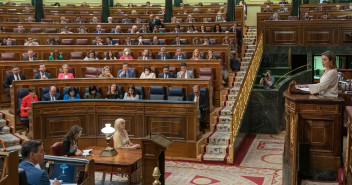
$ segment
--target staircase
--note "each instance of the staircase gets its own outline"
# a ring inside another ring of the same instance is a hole
[[[211,114],[211,116],[215,116],[217,118],[211,119],[215,121],[210,124],[211,129],[212,133],[208,136],[206,144],[203,147],[203,153],[200,159],[204,162],[215,162],[226,163],[229,152],[228,150],[230,142],[230,127],[233,110],[236,99],[248,67],[256,48],[256,40],[257,32],[256,27],[249,27],[246,34],[243,39],[242,47],[244,52],[243,53],[240,71],[234,73],[230,75],[230,87],[223,90],[221,94],[223,95],[220,105],[223,105],[216,114]]]
[[[22,141],[23,140],[13,134],[13,128],[9,126],[9,122],[5,119],[5,114],[4,114],[0,112],[0,140],[2,140],[6,148],[6,151],[19,151],[21,148],[20,144]],[[2,144],[0,144],[0,151],[4,151]]]

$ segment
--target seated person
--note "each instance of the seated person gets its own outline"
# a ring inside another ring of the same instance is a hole
[[[274,84],[275,80],[274,77],[271,76],[271,72],[272,71],[268,70],[263,74],[262,73],[262,78],[261,78],[259,83],[264,85],[264,89],[268,90],[272,88]]]
[[[118,59],[116,58],[111,50],[110,50],[105,53],[107,53],[105,58],[103,59],[106,60],[114,60]]]
[[[56,38],[49,38],[47,41],[47,45],[59,45],[59,43],[54,39]]]
[[[61,99],[61,95],[58,93],[57,92],[57,88],[54,86],[50,86],[50,88],[49,92],[43,95],[42,101],[56,101]]]
[[[192,16],[193,15],[189,14],[186,19],[185,22],[186,23],[194,23],[195,21],[192,17]]]
[[[80,34],[86,34],[87,32],[87,30],[85,26],[81,26],[77,29],[79,29],[78,32]]]
[[[61,16],[60,19],[59,19],[61,24],[67,24],[66,18],[63,16]]]
[[[96,50],[91,50],[88,52],[88,56],[87,56],[83,59],[86,61],[99,60],[96,56],[95,51]]]
[[[115,83],[110,86],[108,86],[108,90],[106,94],[106,99],[120,99],[120,95],[117,89],[117,85]]]
[[[154,35],[153,40],[154,41],[150,42],[150,45],[163,45],[164,43],[160,41],[159,40],[157,36],[155,36]]]
[[[106,23],[112,24],[113,22],[113,17],[108,17],[107,20],[108,22]]]
[[[281,20],[281,19],[277,13],[274,13],[272,17],[269,18],[269,20],[276,21]]]
[[[28,16],[28,18],[24,21],[30,23],[31,23],[35,22],[35,18],[34,20],[33,16]]]
[[[213,59],[217,59],[214,54],[212,49],[209,49],[207,53],[205,55],[205,59],[212,60]]]
[[[59,79],[67,79],[74,78],[73,74],[72,73],[68,73],[69,69],[69,66],[67,64],[63,64],[62,69],[63,73],[59,73],[58,78]]]
[[[152,33],[162,33],[164,32],[160,31],[160,26],[159,25],[155,25],[153,29]]]
[[[81,7],[89,7],[89,5],[85,2],[84,1],[81,5]]]
[[[187,59],[187,57],[186,56],[182,54],[182,50],[179,46],[176,50],[175,56],[172,58],[175,59],[179,60],[183,59]]]
[[[105,30],[102,30],[102,26],[101,25],[97,25],[96,28],[96,30],[92,33],[102,34],[100,33],[105,33]]]
[[[310,16],[308,12],[305,12],[304,17],[303,15],[303,20],[313,20],[313,17]]]
[[[188,27],[188,29],[187,33],[198,33],[198,31],[193,27],[195,26],[191,25]]]
[[[278,12],[288,12],[288,8],[285,8],[284,4],[280,4],[280,9],[279,7]]]
[[[193,45],[200,45],[200,41],[199,37],[194,37],[192,41]]]
[[[76,88],[74,87],[70,87],[69,89],[69,93],[65,95],[64,96],[63,100],[71,100],[80,99],[80,96],[76,90]]]
[[[128,35],[127,37],[126,35],[126,37],[124,45],[136,45],[132,42],[131,38],[132,37]]]
[[[174,78],[174,73],[169,71],[169,65],[164,65],[163,68],[163,73],[160,73],[158,74],[158,78]]]
[[[53,183],[50,183],[47,171],[36,167],[44,162],[44,156],[45,154],[43,144],[41,141],[35,140],[29,140],[23,144],[21,149],[21,153],[23,160],[19,165],[18,168],[23,168],[26,173],[27,180],[28,184],[35,185],[61,185],[61,183],[55,178]]]
[[[91,21],[90,23],[94,24],[98,24],[99,22],[98,18],[95,16],[94,16]]]
[[[282,1],[278,3],[280,4],[287,4],[289,3],[285,0],[280,0]]]
[[[207,32],[206,29],[205,25],[201,25],[200,27],[200,31],[198,32],[202,33],[206,33]]]
[[[222,16],[222,15],[218,13],[215,18],[215,22],[221,23],[222,22],[226,22],[226,18],[225,20],[224,16]]]
[[[180,23],[177,19],[178,18],[174,16],[174,17],[171,18],[171,23],[177,24]]]
[[[265,1],[267,2],[264,2],[264,5],[272,5],[274,3],[269,0]]]
[[[146,3],[146,7],[151,7],[150,4],[150,2],[148,0]]]
[[[121,29],[121,26],[118,25],[114,28],[116,29],[111,30],[111,33],[123,33]]]
[[[21,117],[26,118],[28,117],[28,111],[29,111],[31,107],[31,103],[34,102],[38,102],[38,96],[37,98],[35,87],[31,86],[29,88],[29,94],[23,98],[22,99],[22,103],[20,109],[20,113]]]
[[[81,16],[79,15],[77,16],[76,17],[76,18],[74,22],[72,23],[84,23],[86,22],[81,20]]]
[[[103,73],[99,75],[98,78],[107,78],[105,79],[113,78],[113,75],[111,75],[110,67],[108,66],[104,66],[102,72]]]
[[[129,139],[127,131],[125,129],[125,120],[121,118],[117,118],[119,119],[116,119],[114,125],[115,131],[112,137],[111,141],[110,146],[116,148],[128,148],[137,149],[141,147],[137,144],[132,144],[130,140]]]
[[[176,25],[173,32],[171,33],[181,33],[180,26],[181,25]]]
[[[141,16],[137,16],[135,20],[136,25],[137,24],[141,24],[146,22],[144,20],[139,17]]]
[[[148,25],[144,24],[142,26],[138,31],[138,33],[150,33],[150,31],[147,26]]]
[[[92,84],[93,85],[90,85],[88,89],[88,93],[85,94],[84,99],[101,99],[102,97],[101,98],[101,93],[98,93],[97,90],[96,86]]]
[[[49,56],[49,60],[51,61],[52,60],[63,60],[63,57],[58,50],[54,50],[54,53],[53,51],[51,56]]]
[[[15,41],[14,43],[11,37],[9,36],[8,35],[5,39],[5,43],[4,41],[2,45],[11,46],[12,45],[16,45]]]
[[[116,40],[112,40],[114,39],[110,36],[107,36],[106,39],[106,43],[105,41],[104,45],[111,45],[109,46],[116,45],[114,46],[119,45]]]
[[[130,85],[128,88],[128,93],[127,91],[124,95],[124,100],[139,100],[139,96],[136,92],[135,87],[134,85]]]
[[[129,33],[137,33],[138,31],[138,27],[135,25],[133,25],[131,29],[126,32]]]
[[[328,20],[329,18],[327,11],[326,13],[325,11],[319,19],[322,20]]]
[[[213,27],[213,32],[218,33],[219,33],[223,32],[221,27],[220,24],[215,24]]]
[[[18,25],[16,31],[15,29],[14,33],[28,33],[28,31],[22,26],[24,25]]]
[[[35,74],[34,75],[33,79],[47,79],[51,78],[51,74],[48,72],[46,72],[46,69],[45,64],[41,63],[40,65],[39,63],[39,72]]]
[[[141,79],[150,78],[156,78],[155,74],[151,72],[151,69],[148,65],[144,67],[144,71],[141,75],[140,77]]]
[[[263,10],[263,12],[273,12],[273,11],[270,6],[271,5],[266,5],[266,6]]]
[[[178,73],[177,71],[177,78],[189,79],[194,78],[195,78],[193,73],[192,71],[188,71],[187,68],[187,67],[186,63],[182,62],[181,65],[181,69]]]
[[[135,78],[135,72],[133,70],[129,69],[128,64],[126,61],[124,64],[123,62],[123,69],[119,70],[118,73],[117,78]]]
[[[167,53],[166,52],[166,48],[164,47],[162,47],[160,52],[158,56],[157,55],[156,59],[160,59],[164,60],[167,59],[171,59],[172,57]]]
[[[207,37],[206,35],[203,39],[203,44],[201,44],[207,46],[211,45],[210,42],[208,35]]]
[[[131,52],[129,48],[125,48],[123,52],[123,56],[120,57],[120,60],[133,60],[133,57],[131,56]]]
[[[33,61],[38,60],[37,57],[34,57],[34,53],[32,49],[29,49],[27,52],[27,56],[22,59],[24,61]]]
[[[200,120],[199,118],[200,124],[200,130],[203,130],[207,128],[208,126],[206,122],[207,120],[209,107],[208,98],[206,94],[200,92],[200,88],[198,85],[194,85],[192,89],[192,93],[188,96],[188,101],[194,101],[198,108],[200,112]]]
[[[34,42],[32,37],[30,37],[32,36],[28,37],[26,43],[25,41],[24,46],[38,46],[39,45],[38,42]]]
[[[131,24],[132,22],[127,15],[126,17],[125,15],[124,19],[122,19],[121,23],[126,24]]]
[[[138,37],[138,41],[137,45],[146,45],[146,42],[145,44],[143,38],[144,38],[142,34],[139,34]],[[147,44],[148,44],[148,43],[147,42]]]
[[[141,54],[143,55],[138,58],[140,60],[149,60],[153,58],[151,56],[150,58],[149,51],[148,49],[144,49],[142,53]]]
[[[175,39],[176,40],[172,42],[172,45],[182,45],[186,44],[182,42],[179,35],[176,35]]]
[[[83,153],[78,147],[78,139],[80,138],[83,128],[78,125],[73,125],[64,137],[63,140],[63,153],[67,156],[79,156],[83,154]]]
[[[193,52],[191,60],[200,60],[201,58],[200,54],[199,49],[195,49]]]
[[[7,1],[6,5],[11,6],[17,5],[16,4],[15,2],[14,4],[12,0],[8,0],[8,3]]]
[[[72,32],[70,30],[69,26],[64,26],[64,27],[61,32],[63,34],[72,34]]]
[[[95,42],[93,42],[93,45],[102,46],[103,44],[102,39],[100,37],[96,37]]]

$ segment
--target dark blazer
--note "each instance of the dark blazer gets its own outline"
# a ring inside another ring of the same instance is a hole
[[[18,167],[24,169],[24,170],[26,173],[27,180],[28,184],[35,185],[50,185],[49,176],[48,178],[48,173],[44,170],[39,169],[34,166],[33,163],[26,161],[22,161],[19,165]]]
[[[6,88],[10,88],[11,84],[12,86],[12,81],[15,79],[14,74],[10,73],[12,74],[7,75],[3,84],[3,87]],[[24,75],[20,73],[19,74],[21,80],[25,80],[26,79]]]
[[[24,29],[21,33],[28,33],[28,30]],[[18,30],[15,30],[14,33],[19,33]]]
[[[208,116],[209,107],[208,98],[205,93],[200,93],[199,102],[200,117],[200,121],[202,122],[206,120]],[[194,98],[195,96],[193,92],[188,96],[188,101],[194,101]]]
[[[112,40],[111,43],[108,43],[106,42],[102,45],[113,45],[117,44],[117,41],[116,40]]]
[[[175,78],[174,75],[174,73],[173,72],[169,72],[168,74],[168,78]],[[159,73],[158,76],[158,78],[165,78],[164,75],[165,77],[165,73]]]
[[[187,57],[186,56],[182,54],[181,57],[181,59],[187,59]],[[172,58],[174,59],[178,59],[178,56],[176,55]]]
[[[116,32],[115,28],[114,30],[111,30],[111,33],[116,33]],[[121,31],[120,29],[119,33],[123,33],[122,29]]]
[[[47,93],[43,95],[43,97],[42,101],[51,101],[50,93]],[[56,101],[61,99],[61,95],[58,93],[56,93],[55,96]]]
[[[128,76],[127,77],[126,73],[120,77],[120,75],[123,71],[123,69],[120,69],[118,72],[117,78],[135,78],[135,72],[133,70],[129,69],[127,71]]]
[[[157,45],[164,45],[164,43],[160,41],[158,41]],[[150,45],[155,45],[154,42],[150,42],[149,46]]]
[[[75,21],[72,23],[85,23],[85,21]]]
[[[168,54],[166,54],[165,57],[165,59],[171,59],[172,57]],[[162,55],[159,55],[155,58],[158,59],[162,59]]]
[[[8,45],[8,43],[7,42],[3,42],[2,46],[3,45]],[[11,45],[16,45],[16,43],[12,42]]]
[[[176,41],[174,41],[173,40],[172,45],[177,45]],[[184,45],[186,44],[181,41],[180,42],[180,45]]]
[[[142,28],[141,28],[137,31],[140,33],[144,33]],[[151,33],[151,31],[147,29],[146,31],[145,29],[145,33]]]
[[[242,40],[242,34],[241,30],[237,29],[234,30],[232,27],[230,30],[229,28],[229,32],[236,32],[236,34],[237,40]]]
[[[106,33],[106,31],[105,30],[101,30],[101,33]],[[96,31],[92,32],[94,33],[98,33],[97,29]]]
[[[73,152],[73,149],[70,153],[70,149],[71,145],[70,141],[66,141],[68,140],[64,141],[63,142],[63,146],[62,144],[63,148],[63,151],[64,155],[70,156],[74,156],[76,151],[75,149]]]
[[[35,74],[34,75],[33,79],[41,79],[41,77],[40,72]],[[48,79],[51,78],[51,74],[47,72],[44,72],[44,74]]]
[[[163,27],[163,24],[162,24],[160,19],[155,19],[149,22],[149,30],[152,32],[154,28],[155,25],[159,25],[159,26]]]
[[[29,57],[25,57],[21,60],[25,61],[29,61]],[[33,57],[33,61],[35,60],[39,60],[38,59],[37,57]]]
[[[131,44],[129,45],[137,45],[139,43],[135,44],[137,43],[131,41]],[[124,44],[124,45],[128,45],[126,41]]]

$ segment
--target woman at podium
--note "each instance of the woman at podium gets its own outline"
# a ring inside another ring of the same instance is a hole
[[[136,149],[140,148],[140,145],[138,144],[132,144],[130,140],[129,139],[127,131],[125,129],[125,120],[121,118],[117,118],[119,119],[116,119],[114,125],[115,131],[113,135],[113,138],[111,139],[112,143],[110,143],[111,146],[112,144],[114,148],[129,148]]]
[[[296,85],[296,88],[309,88],[309,93],[312,94],[318,94],[322,96],[337,97],[338,97],[338,75],[336,67],[336,60],[335,62],[336,57],[334,53],[330,51],[325,51],[327,52],[322,53],[322,64],[326,69],[324,73],[321,77],[320,79],[320,83],[314,84]]]
[[[65,136],[63,140],[63,147],[64,155],[70,156],[74,156],[74,155],[78,156],[83,154],[83,153],[78,147],[78,139],[80,138],[83,128],[77,125],[75,125],[71,127],[69,131]]]

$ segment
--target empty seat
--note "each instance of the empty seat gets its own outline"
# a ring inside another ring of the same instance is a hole
[[[76,45],[89,45],[88,39],[76,39]]]
[[[74,45],[73,39],[61,39],[61,45]]]
[[[212,45],[216,45],[217,41],[217,39],[209,39],[209,43]]]
[[[42,29],[40,28],[31,28],[30,31],[32,33],[42,33]]]
[[[10,13],[17,13],[17,9],[7,9],[7,12]]]
[[[53,22],[52,19],[47,18],[43,18],[42,17],[41,22],[45,22],[52,23]]]
[[[79,11],[79,14],[89,14],[89,12],[87,11]]]
[[[184,101],[185,99],[184,92],[184,88],[180,87],[169,87],[168,90],[168,100],[175,101]]]
[[[211,68],[199,68],[199,75],[198,77],[202,79],[203,78],[209,78],[211,82],[212,82],[212,81],[214,78],[213,69]]]
[[[341,15],[337,16],[337,19],[348,19],[348,16],[346,15]]]
[[[288,16],[288,20],[298,20],[298,16]]]
[[[98,78],[99,75],[102,74],[102,68],[90,67],[85,67],[87,68],[83,68],[82,78]]]
[[[75,11],[70,10],[66,10],[65,13],[66,14],[75,14]]]
[[[138,94],[139,98],[140,99],[144,99],[145,98],[144,91],[144,87],[142,86],[135,86],[136,93]]]
[[[85,56],[83,52],[71,52],[70,55],[70,59],[73,60],[80,60],[85,58]]]
[[[15,61],[19,60],[17,55],[15,54],[17,53],[1,53],[1,60],[4,61]]]
[[[51,147],[50,145],[50,155],[57,156],[62,156],[64,155],[63,146],[63,142],[58,142],[54,143]]]
[[[165,87],[163,86],[150,86],[149,99],[152,100],[165,100]]]
[[[159,4],[154,4],[156,5],[152,5],[152,7],[161,7],[161,5]]]
[[[7,18],[7,22],[19,22],[19,18]]]
[[[73,4],[66,4],[66,6],[70,6],[73,7],[77,5]]]
[[[55,28],[46,28],[45,31],[47,33],[57,33],[57,29]]]
[[[62,96],[64,96],[69,93],[69,91],[70,87],[64,87],[62,92]],[[74,87],[77,93],[78,95],[79,93],[79,88],[76,86]]]
[[[31,4],[29,3],[21,3],[21,6],[31,6]]]

